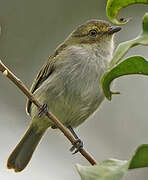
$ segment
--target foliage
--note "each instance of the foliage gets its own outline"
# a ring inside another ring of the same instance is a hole
[[[117,94],[110,91],[110,86],[113,80],[122,76],[135,74],[144,75],[148,75],[148,61],[144,57],[138,56],[133,56],[123,60],[120,62],[122,57],[133,47],[139,45],[148,45],[148,13],[145,13],[142,23],[142,31],[139,36],[131,40],[122,43],[118,46],[112,59],[108,66],[107,70],[102,77],[101,82],[102,89],[107,99],[111,101],[112,94]],[[133,156],[127,161],[123,161],[115,159],[111,159],[101,162],[97,165],[88,167],[79,165],[77,165],[77,169],[79,173],[82,180],[120,180],[126,172],[130,169],[148,167],[148,144],[144,144],[137,148],[137,149]],[[114,24],[122,25],[127,23],[129,19],[119,18],[117,17],[120,9],[127,6],[138,3],[143,3],[148,4],[148,0],[108,0],[106,8],[106,13],[110,21]]]
[[[128,170],[129,169],[133,169],[137,168],[148,167],[148,145],[146,144],[144,144],[139,147],[138,148],[135,153],[130,160],[126,161],[114,159],[105,160],[105,161],[99,163],[98,165],[94,166],[89,166],[89,167],[78,165],[76,166],[82,180],[120,180],[123,176]]]

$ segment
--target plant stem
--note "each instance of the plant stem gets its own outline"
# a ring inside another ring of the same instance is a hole
[[[15,76],[2,62],[0,59],[0,70],[3,74],[4,75],[12,81],[22,92],[26,95],[28,99],[34,103],[39,109],[40,107],[41,109],[42,105],[35,97],[27,88],[22,81]],[[69,130],[60,122],[52,112],[47,112],[46,115],[49,119],[53,121],[56,126],[57,127],[59,128],[71,143],[73,144],[77,141],[76,140]],[[97,163],[93,157],[83,148],[80,152],[90,163],[92,165],[96,165]]]

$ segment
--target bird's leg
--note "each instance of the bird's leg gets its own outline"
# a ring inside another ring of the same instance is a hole
[[[47,104],[43,104],[39,109],[38,117],[40,117],[44,114],[43,113],[47,114],[48,112],[48,105]]]
[[[73,155],[74,154],[75,154],[80,151],[82,150],[83,146],[83,142],[82,141],[77,135],[71,126],[68,126],[68,128],[73,135],[76,139],[76,140],[73,144],[73,145],[70,149],[71,152],[74,151]],[[73,150],[76,149],[75,151]]]

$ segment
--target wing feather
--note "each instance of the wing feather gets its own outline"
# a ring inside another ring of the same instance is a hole
[[[30,90],[32,94],[33,93],[41,86],[41,84],[54,72],[55,68],[55,62],[58,58],[57,57],[62,51],[62,50],[66,48],[68,46],[64,43],[59,46],[58,47],[53,55],[49,57],[49,59],[44,64],[34,80]],[[31,110],[31,106],[32,102],[29,100],[27,100],[26,109],[26,111],[29,115]]]
[[[35,80],[34,80],[32,85],[30,89],[30,92],[33,93],[38,89],[41,85],[53,72],[55,68],[54,69],[54,64],[52,60],[53,59],[49,57],[48,61],[44,64],[39,72],[36,77]],[[30,114],[30,110],[32,102],[28,99],[27,102],[26,107],[26,111],[29,115]]]

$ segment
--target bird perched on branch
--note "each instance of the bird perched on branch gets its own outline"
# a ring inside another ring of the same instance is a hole
[[[121,28],[117,26],[111,26],[108,22],[100,20],[91,20],[77,27],[55,51],[49,58],[42,67],[31,87],[31,91],[39,101],[41,103],[48,106],[49,110],[67,127],[74,133],[73,129],[83,123],[91,114],[95,112],[104,98],[104,96],[100,86],[100,79],[106,69],[108,62],[111,60],[114,48],[114,42],[113,37],[115,33],[121,30]],[[14,170],[16,172],[22,171],[26,166],[31,158],[36,147],[45,132],[49,127],[56,128],[56,126],[43,114],[40,118],[38,108],[30,101],[27,102],[27,111],[31,117],[31,123],[23,138],[10,155],[7,163],[7,167]]]

